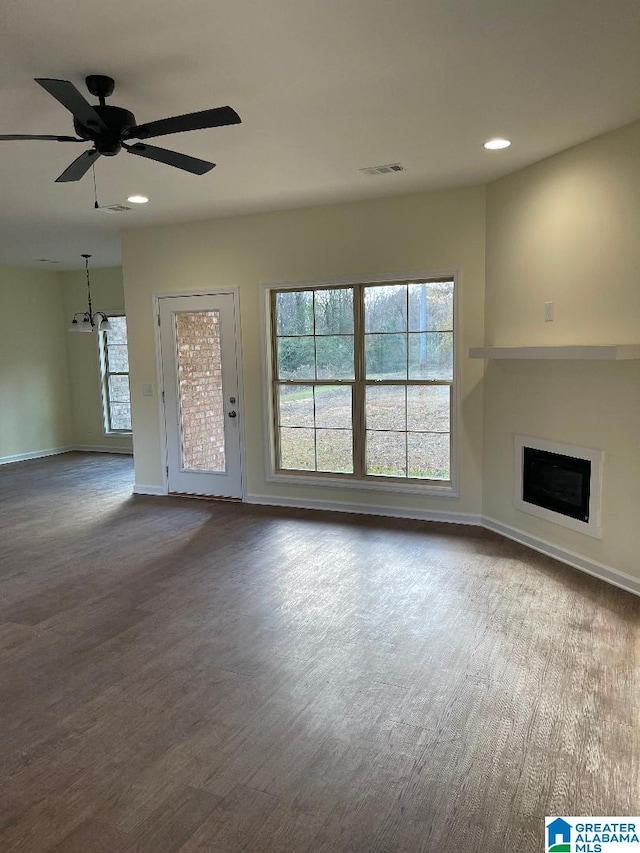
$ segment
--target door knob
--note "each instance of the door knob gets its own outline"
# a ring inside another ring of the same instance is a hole
[[[234,418],[238,415],[237,414],[235,410],[233,410],[229,412],[228,415],[230,418]]]

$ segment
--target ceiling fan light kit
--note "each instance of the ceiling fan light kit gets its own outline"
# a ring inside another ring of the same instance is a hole
[[[214,163],[138,141],[165,135],[241,123],[241,119],[232,107],[226,106],[167,118],[139,125],[131,111],[104,102],[113,92],[115,84],[113,78],[103,75],[89,75],[86,79],[87,90],[100,101],[92,106],[70,81],[46,78],[34,78],[36,82],[72,114],[76,137],[48,135],[0,135],[0,141],[41,140],[68,142],[92,142],[94,147],[85,151],[70,164],[55,182],[71,182],[80,180],[100,156],[115,156],[123,149],[129,153],[159,162],[198,175],[205,174],[215,167]]]

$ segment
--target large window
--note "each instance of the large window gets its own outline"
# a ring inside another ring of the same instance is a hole
[[[271,291],[272,367],[274,461],[275,473],[337,477],[348,480],[411,482],[443,486],[451,482],[451,431],[454,369],[453,361],[454,277],[444,279]]]
[[[106,433],[131,433],[131,413],[126,318],[122,316],[109,316],[110,331],[100,331],[100,355],[104,427]]]

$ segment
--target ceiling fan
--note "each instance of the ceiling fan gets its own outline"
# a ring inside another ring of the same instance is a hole
[[[71,112],[76,136],[36,135],[0,135],[0,141],[23,140],[44,140],[64,142],[92,142],[94,146],[77,157],[55,182],[79,181],[101,155],[115,156],[122,148],[129,153],[148,158],[199,175],[204,174],[214,168],[215,164],[184,154],[136,141],[175,133],[241,123],[241,119],[231,107],[225,106],[168,118],[137,125],[133,113],[123,108],[105,104],[105,99],[114,92],[114,79],[103,75],[88,75],[86,79],[87,90],[100,101],[92,106],[70,81],[35,77],[36,82]]]

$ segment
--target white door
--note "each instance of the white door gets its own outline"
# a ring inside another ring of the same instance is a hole
[[[159,321],[164,394],[164,410],[167,446],[168,492],[238,498],[242,496],[242,480],[236,313],[234,292],[199,296],[159,297]]]

